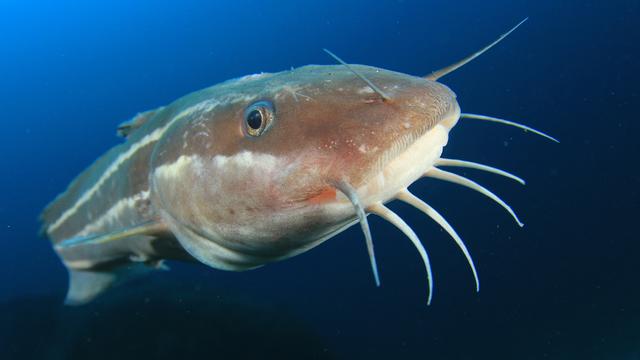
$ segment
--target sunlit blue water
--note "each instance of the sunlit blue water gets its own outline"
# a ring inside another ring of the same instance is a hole
[[[639,1],[397,1],[138,1],[3,1],[0,5],[0,82],[2,175],[0,179],[0,359],[171,358],[225,358],[588,359],[640,359],[639,204],[638,136],[640,11]],[[333,63],[320,49],[327,47],[349,62],[367,64],[413,74],[427,74],[482,47],[526,16],[531,19],[505,42],[472,63],[441,80],[457,93],[463,111],[514,118],[559,137],[558,145],[512,128],[464,120],[453,131],[444,155],[500,166],[526,178],[527,186],[473,171],[462,171],[493,190],[515,207],[526,226],[520,230],[503,210],[480,195],[459,187],[427,180],[415,184],[412,190],[440,210],[464,237],[478,267],[483,290],[476,295],[466,261],[446,234],[416,211],[396,203],[391,206],[413,226],[430,251],[435,274],[434,302],[426,307],[426,280],[421,262],[410,242],[390,225],[371,217],[383,287],[374,287],[360,230],[353,228],[307,254],[254,271],[233,274],[188,264],[171,264],[173,270],[115,289],[85,308],[62,307],[68,275],[45,239],[37,237],[39,211],[80,171],[116,142],[115,126],[135,113],[165,104],[189,92],[235,77],[263,71],[277,71],[312,63]]]

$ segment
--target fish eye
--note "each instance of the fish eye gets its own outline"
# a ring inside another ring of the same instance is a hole
[[[244,128],[246,133],[251,136],[256,137],[262,135],[271,125],[275,117],[275,111],[273,105],[267,101],[259,101],[254,103],[247,108],[244,113]]]

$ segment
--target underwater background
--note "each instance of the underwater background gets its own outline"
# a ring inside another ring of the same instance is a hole
[[[33,1],[3,0],[0,4],[0,87],[2,175],[0,185],[0,359],[267,358],[316,359],[640,359],[640,274],[639,197],[640,1],[465,1],[248,1]],[[495,165],[526,178],[527,186],[475,171],[457,171],[489,187],[513,206],[527,226],[520,229],[500,207],[473,191],[434,180],[420,180],[411,189],[441,212],[463,237],[478,267],[482,289],[476,295],[472,275],[460,251],[442,230],[418,211],[394,202],[390,206],[412,225],[429,250],[434,270],[435,291],[432,306],[427,306],[424,268],[410,242],[390,224],[370,216],[383,286],[374,286],[360,228],[354,227],[301,256],[251,271],[238,273],[219,271],[196,264],[169,263],[172,269],[117,287],[87,306],[63,307],[68,275],[46,239],[39,237],[37,215],[78,173],[119,140],[115,135],[116,126],[136,113],[164,105],[189,92],[245,74],[279,71],[312,63],[334,64],[321,49],[327,47],[350,63],[360,63],[422,76],[456,61],[486,45],[527,16],[530,20],[502,43],[468,65],[440,80],[456,92],[463,111],[515,119],[558,137],[560,145],[510,127],[463,119],[453,131],[443,155]]]

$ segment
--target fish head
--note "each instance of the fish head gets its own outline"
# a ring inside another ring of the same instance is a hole
[[[193,98],[180,100],[168,108],[174,119],[171,127],[156,146],[152,159],[152,195],[161,216],[187,251],[200,261],[217,268],[236,270],[252,268],[308,250],[356,222],[356,210],[344,192],[345,185],[354,190],[363,206],[386,202],[423,175],[440,156],[450,130],[458,120],[460,113],[455,94],[443,84],[421,78],[368,66],[352,65],[353,69],[376,85],[386,95],[386,99],[345,66],[307,66],[282,73],[255,75],[227,82],[200,92]]]

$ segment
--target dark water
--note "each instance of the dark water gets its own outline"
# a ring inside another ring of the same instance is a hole
[[[2,110],[0,199],[0,359],[172,358],[238,358],[629,359],[640,359],[640,238],[637,234],[639,209],[639,103],[640,1],[524,1],[288,1],[272,2],[124,1],[85,2],[4,0],[0,5],[0,103]],[[184,94],[236,76],[263,71],[276,71],[311,63],[332,63],[320,48],[328,47],[349,61],[421,75],[453,62],[486,44],[527,15],[531,21],[492,51],[442,80],[457,92],[462,110],[517,119],[558,136],[559,145],[511,128],[463,120],[454,130],[444,155],[497,165],[523,176],[529,183],[523,188],[513,182],[473,171],[461,172],[490,187],[516,208],[526,225],[520,230],[504,211],[475,192],[426,179],[412,188],[446,216],[467,242],[480,272],[482,291],[476,295],[466,262],[448,236],[416,211],[398,204],[391,205],[414,227],[429,249],[435,271],[435,298],[427,308],[423,267],[411,244],[392,226],[371,217],[383,287],[374,288],[360,232],[353,228],[307,254],[251,272],[229,273],[189,264],[171,264],[174,269],[116,289],[86,307],[72,308],[60,306],[66,289],[66,273],[45,239],[37,237],[39,211],[83,168],[118,141],[114,136],[116,125],[137,112],[161,106]]]

